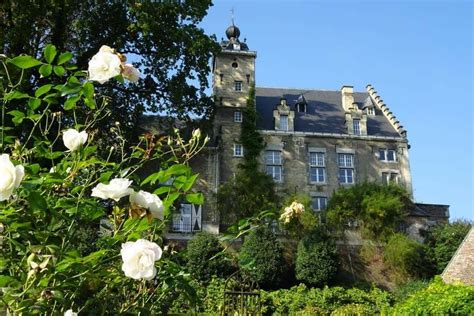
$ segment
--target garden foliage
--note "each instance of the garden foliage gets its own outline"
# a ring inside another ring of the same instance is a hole
[[[431,228],[428,232],[425,242],[428,247],[428,254],[434,261],[436,265],[436,273],[442,273],[468,232],[472,225],[468,222],[462,221],[455,221],[455,222],[438,225]]]
[[[416,279],[429,276],[432,269],[432,264],[427,255],[427,249],[425,245],[411,239],[405,235],[397,233],[393,235],[388,241],[384,249],[384,260],[397,274],[400,281],[408,279]]]
[[[310,286],[318,286],[327,285],[335,276],[338,269],[338,255],[336,246],[329,236],[320,230],[308,235],[301,240],[298,245],[296,260],[296,279]]]
[[[201,150],[205,144],[196,131],[188,143],[179,136],[156,139],[150,135],[142,137],[136,145],[125,148],[120,123],[114,123],[112,131],[121,147],[107,147],[107,152],[98,153],[96,144],[100,141],[96,133],[98,127],[109,119],[109,98],[99,93],[91,79],[101,82],[114,76],[121,81],[128,76],[122,56],[106,45],[94,56],[99,64],[89,68],[89,72],[77,70],[72,53],[58,51],[54,45],[47,45],[40,60],[28,55],[12,57],[0,56],[2,75],[0,83],[2,119],[0,142],[0,238],[0,287],[2,291],[0,310],[5,309],[10,313],[56,314],[71,310],[82,314],[123,313],[165,313],[171,299],[179,292],[193,300],[195,291],[188,284],[189,276],[171,258],[171,254],[162,250],[162,235],[167,226],[167,220],[180,199],[197,204],[202,203],[202,194],[191,190],[197,177],[184,162]],[[144,179],[139,178],[136,171],[150,160],[159,161],[161,168]],[[41,84],[31,92],[22,91],[21,87],[34,77],[41,78]],[[30,126],[18,135],[12,127],[24,125]],[[121,159],[113,163],[109,158],[115,151]]]
[[[286,267],[283,255],[283,249],[275,234],[267,226],[262,226],[253,230],[245,238],[239,254],[239,263],[242,270],[249,274],[251,278],[263,288],[275,288],[280,284],[285,276]]]
[[[349,226],[353,227],[356,222],[358,227],[364,237],[376,240],[386,240],[397,230],[404,216],[408,211],[412,203],[408,194],[404,188],[396,185],[381,185],[374,183],[363,183],[354,185],[349,188],[341,188],[336,192],[332,196],[328,203],[327,213],[328,223],[332,228],[341,231]]]
[[[187,269],[196,279],[208,283],[213,276],[223,278],[231,274],[233,269],[231,260],[224,251],[224,247],[220,243],[216,235],[204,232],[202,232],[195,235],[193,239],[188,242],[186,252]]]

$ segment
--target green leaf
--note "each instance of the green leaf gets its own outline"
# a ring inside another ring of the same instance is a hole
[[[74,108],[75,108],[77,101],[81,98],[78,96],[74,96],[67,99],[64,104],[64,109],[66,110],[70,110]]]
[[[0,288],[5,287],[6,287],[10,284],[15,282],[19,282],[16,279],[10,276],[6,275],[0,275]]]
[[[61,65],[70,60],[73,56],[74,55],[70,52],[66,52],[61,54],[60,53],[57,64],[60,65]]]
[[[35,92],[35,96],[38,97],[39,97],[50,91],[53,85],[51,84],[47,84],[38,88]]]
[[[96,103],[94,99],[92,99],[86,98],[84,101],[85,105],[89,108],[91,109],[95,109],[96,107]]]
[[[39,68],[39,72],[42,77],[46,77],[50,76],[52,72],[53,66],[49,64],[44,64]]]
[[[26,168],[26,169],[28,172],[28,174],[36,174],[38,173],[40,169],[40,165],[36,163],[36,164],[27,165]]]
[[[158,195],[170,192],[172,189],[171,187],[167,186],[163,186],[157,189],[153,192],[154,194]]]
[[[47,203],[43,196],[38,192],[34,191],[31,191],[28,197],[28,201],[29,205],[32,209],[45,210],[47,209]]]
[[[17,110],[14,110],[7,113],[13,116],[12,122],[16,125],[17,125],[21,124],[24,118],[25,118],[25,114],[24,113]]]
[[[186,195],[186,199],[189,203],[196,204],[200,205],[204,203],[204,196],[203,194],[199,192],[200,193],[191,193]]]
[[[182,190],[185,192],[189,191],[195,182],[199,174],[196,174],[188,178],[182,187]]]
[[[66,69],[65,71],[64,67],[60,66],[54,66],[53,69],[54,73],[58,76],[60,77],[64,76],[65,72],[66,74]]]
[[[18,56],[11,59],[8,62],[16,66],[21,69],[27,69],[38,66],[38,65],[42,64],[41,62],[34,58],[30,56],[26,55],[21,55],[23,56]]]
[[[101,183],[105,183],[108,182],[113,173],[113,171],[107,171],[109,172],[102,173],[100,176],[99,180]]]
[[[8,100],[20,99],[29,98],[30,96],[28,94],[15,90],[11,92],[7,94],[6,93],[5,99]]]
[[[94,96],[94,85],[89,81],[87,81],[83,86],[83,93],[86,97],[87,98],[93,98]]]
[[[43,52],[45,58],[48,63],[52,63],[57,53],[56,47],[54,45],[50,44],[48,44],[45,48]]]

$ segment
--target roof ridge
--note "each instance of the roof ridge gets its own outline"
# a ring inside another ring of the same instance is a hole
[[[395,115],[391,112],[389,108],[383,101],[371,84],[368,84],[366,87],[367,91],[375,104],[382,112],[392,125],[403,138],[407,138],[407,132],[400,123],[397,119]]]
[[[284,89],[291,90],[308,91],[315,91],[334,92],[342,92],[339,90],[319,89],[315,88],[305,88],[287,87],[280,87],[260,86],[256,86],[257,90],[258,88],[271,89]],[[353,93],[368,93],[365,91],[356,91]]]

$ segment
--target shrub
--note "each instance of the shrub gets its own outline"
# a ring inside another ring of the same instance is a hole
[[[395,305],[393,309],[393,314],[398,315],[454,315],[472,315],[472,311],[474,311],[474,286],[467,286],[459,284],[455,285],[445,284],[438,275],[428,287],[417,292],[412,295],[406,300]]]
[[[431,262],[427,259],[426,246],[418,242],[413,240],[402,234],[394,234],[388,241],[384,250],[384,260],[398,275],[401,280],[426,276],[431,266]]]
[[[262,291],[262,314],[287,315],[293,315],[297,314],[308,315],[327,315],[334,312],[340,315],[357,315],[357,312],[363,311],[362,315],[370,315],[379,314],[384,310],[388,309],[392,301],[391,293],[377,288],[365,291],[357,288],[351,289],[345,289],[341,287],[324,287],[323,289],[315,288],[308,288],[303,284],[287,289],[281,289],[277,291],[270,292]]]
[[[296,263],[296,278],[301,281],[309,285],[318,286],[325,285],[335,277],[338,267],[337,252],[336,245],[330,240],[328,236],[320,232],[315,232],[301,239],[298,245]]]
[[[221,246],[216,236],[205,232],[200,232],[193,239],[188,242],[186,254],[187,264],[188,271],[197,279],[201,281],[208,282],[212,276],[224,277],[228,275],[232,270],[230,259],[226,257],[225,253],[223,253],[224,247]]]
[[[259,227],[251,232],[245,239],[239,254],[239,263],[242,270],[246,272],[263,288],[272,288],[278,286],[282,280],[283,275],[286,270],[282,247],[275,235],[268,227]]]
[[[425,242],[429,248],[429,256],[434,259],[437,273],[442,273],[444,269],[468,232],[472,225],[468,222],[464,221],[458,221],[435,226],[429,230]]]

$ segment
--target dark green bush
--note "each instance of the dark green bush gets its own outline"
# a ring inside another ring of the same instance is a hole
[[[225,277],[231,273],[233,269],[230,260],[223,251],[225,249],[220,244],[216,236],[209,233],[201,232],[196,235],[193,239],[188,242],[186,254],[186,265],[189,271],[196,279],[207,283],[212,277],[212,276]]]
[[[403,235],[398,233],[393,235],[388,241],[384,250],[384,260],[388,265],[391,268],[398,273],[399,281],[404,281],[415,278],[426,277],[432,269],[432,262],[428,259],[426,246]]]
[[[240,251],[239,258],[239,262],[241,269],[247,273],[263,288],[275,288],[281,283],[285,273],[286,267],[283,255],[283,248],[274,233],[268,227],[259,227],[251,232],[245,239]]]
[[[315,232],[301,239],[298,245],[295,270],[296,270],[296,279],[310,285],[317,286],[326,285],[335,277],[338,267],[338,257],[335,243],[325,234],[321,232]]]
[[[417,292],[412,295],[405,301],[399,303],[394,306],[393,311],[393,315],[472,315],[474,308],[474,286],[459,285],[453,285],[445,284],[439,276],[428,286],[428,287]]]
[[[468,222],[464,221],[458,221],[435,226],[429,230],[425,242],[429,248],[429,256],[434,259],[436,267],[436,273],[442,273],[444,269],[468,232],[472,225]]]

